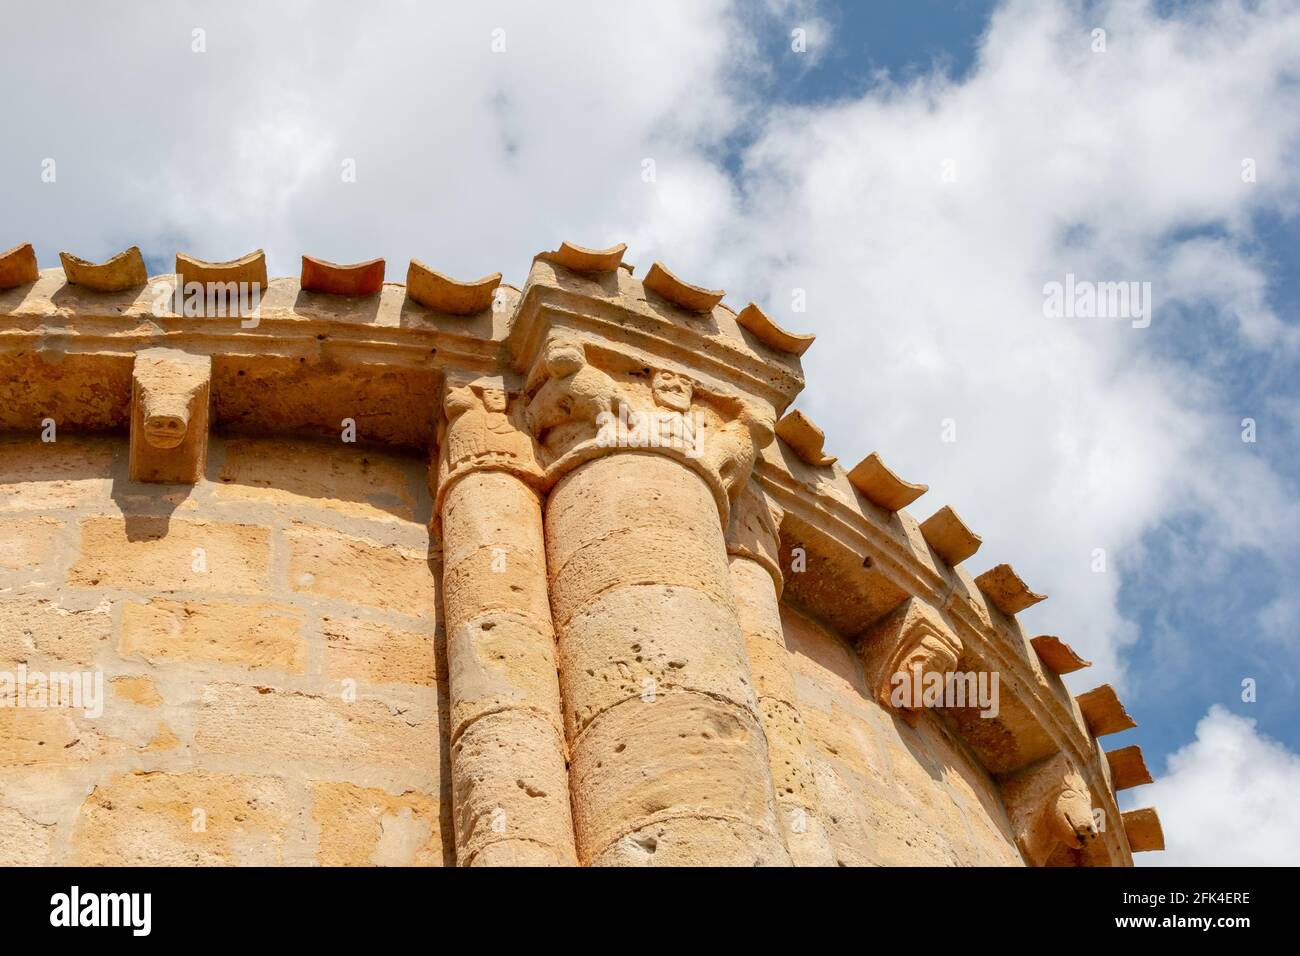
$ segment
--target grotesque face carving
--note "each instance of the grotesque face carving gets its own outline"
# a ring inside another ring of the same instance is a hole
[[[554,336],[546,342],[543,363],[550,378],[561,378],[575,373],[587,363],[582,346],[577,341],[564,336]]]
[[[187,430],[187,421],[184,416],[173,414],[152,414],[144,420],[144,434],[149,445],[161,449],[170,449],[179,446],[184,440]]]
[[[1033,866],[1045,865],[1059,846],[1076,850],[1098,837],[1099,831],[1094,818],[1090,792],[1081,774],[1061,752],[1009,776],[1002,784],[1003,797],[1016,834],[1017,844],[1028,863]]]
[[[1061,790],[1056,799],[1052,816],[1054,833],[1061,842],[1072,848],[1080,848],[1086,840],[1090,840],[1097,836],[1098,832],[1088,791],[1081,777],[1076,772],[1066,776]]]
[[[653,397],[656,403],[671,410],[684,413],[689,411],[693,395],[693,382],[686,376],[667,370],[656,370],[652,378],[651,385]]]
[[[929,674],[948,674],[956,669],[961,648],[955,636],[944,635],[925,626],[918,626],[903,635],[899,644],[894,668],[887,674],[885,681],[877,690],[879,700],[889,700],[894,689],[900,681],[911,682],[924,679]],[[919,701],[907,709],[915,709],[920,706]]]

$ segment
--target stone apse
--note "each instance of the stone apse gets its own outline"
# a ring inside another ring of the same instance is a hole
[[[1110,686],[1072,697],[1059,675],[1088,666],[1056,635],[1027,636],[1015,614],[1041,600],[1008,564],[969,573],[980,539],[946,504],[920,522],[906,510],[928,489],[896,476],[875,452],[847,471],[823,451],[823,433],[791,404],[804,385],[800,359],[813,337],[784,331],[752,303],[738,312],[656,263],[639,280],[620,247],[596,251],[566,244],[536,257],[521,291],[491,277],[460,283],[412,260],[405,285],[385,281],[382,260],[345,267],[304,256],[301,277],[269,280],[261,253],[220,264],[177,255],[175,273],[150,277],[136,248],[98,265],[64,253],[62,269],[39,270],[30,245],[0,257],[0,693],[0,861],[7,864],[645,865],[1132,865],[1132,852],[1163,848],[1154,809],[1119,812],[1116,791],[1151,781],[1137,746],[1105,752],[1098,739],[1134,725]],[[898,698],[898,687],[956,685],[954,674],[996,679],[996,709],[972,700]],[[98,707],[56,706],[54,686],[70,673],[103,682]],[[242,288],[254,289],[255,310],[225,308]]]

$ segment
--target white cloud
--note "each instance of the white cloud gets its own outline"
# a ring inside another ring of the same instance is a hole
[[[1295,489],[1240,441],[1235,410],[1212,374],[1243,351],[1275,350],[1294,358],[1297,332],[1269,311],[1263,265],[1248,252],[1253,211],[1296,209],[1300,183],[1284,156],[1300,135],[1300,94],[1291,78],[1300,35],[1300,11],[1293,5],[1207,6],[1178,21],[1159,18],[1139,5],[1101,6],[1086,16],[1067,4],[1011,3],[996,14],[974,71],[958,85],[938,75],[820,108],[789,108],[768,115],[762,136],[746,153],[741,193],[716,223],[716,266],[701,275],[764,302],[789,327],[821,336],[805,360],[810,386],[801,403],[827,431],[830,448],[851,462],[874,448],[905,476],[932,485],[919,510],[950,502],[986,540],[974,570],[1008,559],[1053,600],[1024,614],[1027,628],[1062,634],[1098,665],[1080,679],[1124,681],[1118,653],[1137,633],[1116,607],[1125,567],[1154,557],[1142,548],[1142,535],[1167,519],[1192,514],[1221,549],[1260,548],[1282,565],[1300,547]],[[1150,281],[1157,303],[1155,332],[1123,320],[1045,319],[1042,288],[1069,273],[1085,279]],[[1156,350],[1157,332],[1177,342],[1184,327],[1201,335],[1214,328],[1219,352],[1188,362]],[[1241,181],[1241,158],[1249,156],[1270,173],[1252,185]],[[1091,52],[1091,28],[1100,22],[1109,30],[1106,53]],[[808,314],[790,314],[791,288],[807,289]],[[940,443],[940,421],[957,419],[958,443]],[[1094,548],[1107,550],[1107,574],[1090,570]]]
[[[1300,853],[1300,816],[1294,812],[1295,794],[1300,791],[1300,757],[1256,730],[1255,721],[1235,715],[1216,704],[1197,725],[1195,740],[1168,757],[1167,773],[1140,791],[1134,805],[1155,805],[1160,815],[1167,851],[1140,855],[1139,862],[1151,865],[1294,865]]]

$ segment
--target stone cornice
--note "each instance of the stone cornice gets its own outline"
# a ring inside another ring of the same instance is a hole
[[[494,371],[501,365],[501,342],[507,332],[519,292],[506,288],[508,308],[467,317],[437,313],[407,298],[404,286],[387,282],[378,295],[357,299],[303,291],[297,278],[273,279],[262,296],[256,319],[178,314],[168,296],[176,280],[171,274],[151,278],[146,286],[117,293],[95,293],[67,284],[60,269],[46,269],[33,285],[0,292],[0,351],[50,349],[72,353],[112,352],[122,354],[157,346],[184,348],[203,354],[219,353],[317,357],[400,366]],[[154,309],[159,300],[169,303],[166,309]]]
[[[644,287],[623,268],[600,274],[577,273],[540,258],[534,262],[506,343],[516,371],[526,374],[534,364],[550,329],[559,325],[587,335],[599,352],[602,340],[611,344],[611,361],[624,366],[653,362],[690,373],[701,385],[717,393],[763,401],[779,416],[804,386],[802,371],[797,357],[768,347],[737,323],[734,312],[719,304],[706,314],[691,313],[648,295]]]
[[[1131,865],[1131,855],[1122,837],[1123,824],[1102,752],[1088,732],[1078,708],[1061,681],[1038,661],[1018,623],[991,606],[964,568],[950,568],[929,551],[915,519],[902,510],[893,514],[869,502],[850,482],[841,468],[808,466],[778,439],[767,448],[755,467],[755,480],[787,515],[822,533],[820,541],[844,552],[838,566],[862,569],[860,573],[880,575],[899,591],[938,608],[962,642],[971,665],[998,671],[1004,693],[1025,710],[1055,750],[1066,754],[1077,767],[1107,817],[1101,836],[1110,865]]]

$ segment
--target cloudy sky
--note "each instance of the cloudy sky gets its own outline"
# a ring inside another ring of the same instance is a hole
[[[1057,633],[1096,663],[1072,687],[1112,680],[1141,727],[1106,740],[1108,749],[1140,741],[1158,782],[1123,795],[1124,806],[1158,805],[1170,849],[1141,863],[1294,863],[1300,848],[1300,707],[1300,450],[1300,5],[1294,3],[907,3],[725,2],[548,4],[544,3],[41,3],[6,11],[0,51],[7,115],[0,155],[0,249],[32,240],[45,267],[64,249],[96,261],[138,243],[155,272],[169,272],[175,250],[221,260],[264,247],[274,275],[294,275],[303,251],[346,263],[382,255],[398,280],[412,255],[463,279],[499,270],[519,285],[533,254],[566,239],[594,247],[625,240],[638,267],[660,258],[686,280],[728,289],[733,307],[754,299],[790,329],[817,333],[800,404],[827,432],[830,451],[850,463],[875,449],[905,477],[931,485],[918,516],[950,502],[985,540],[973,570],[1008,560],[1049,600],[1021,616],[1032,633]],[[1076,279],[1151,283],[1150,324],[1044,314],[1044,285]],[[958,440],[940,440],[950,418]]]

